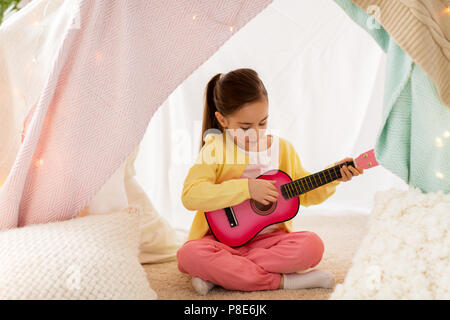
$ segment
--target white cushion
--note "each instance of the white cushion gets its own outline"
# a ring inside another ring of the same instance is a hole
[[[0,299],[156,299],[156,294],[150,287],[144,270],[138,260],[140,235],[139,224],[140,215],[137,209],[131,208],[122,211],[105,215],[91,216],[60,222],[29,226],[0,232]]]
[[[442,192],[425,194],[411,186],[408,192],[395,189],[376,193],[374,207],[369,222],[369,230],[353,260],[353,264],[346,277],[343,284],[337,286],[330,299],[450,299],[450,274],[449,270],[450,260],[450,195]]]
[[[111,212],[122,210],[128,207],[128,200],[125,188],[124,178],[125,174],[125,166],[126,162],[123,162],[120,166],[100,189],[95,196],[89,203],[88,208],[88,213],[92,215],[112,213]]]

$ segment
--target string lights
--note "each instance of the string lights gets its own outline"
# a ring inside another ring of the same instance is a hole
[[[436,173],[436,177],[440,179],[443,179],[444,177],[444,176],[441,172],[437,171]]]
[[[38,47],[40,43],[42,36],[44,32],[44,27],[45,27],[41,22],[40,18],[42,18],[46,17],[46,12],[48,7],[50,3],[50,1],[49,0],[43,10],[42,17],[36,17],[35,15],[30,24],[31,24],[32,27],[41,29],[39,33],[39,37],[37,37],[37,43],[36,48]],[[25,98],[21,93],[17,87],[13,87],[12,92],[15,97],[20,98],[23,100],[25,105],[27,105],[27,102]],[[34,162],[35,167],[40,167],[44,165],[44,161],[42,158],[37,160]],[[31,62],[35,65],[38,61],[37,57],[34,54],[37,50],[36,49],[33,51],[33,57],[32,55]],[[29,76],[27,86],[29,87],[32,80]],[[30,72],[30,68],[31,67],[27,66],[27,71]],[[23,142],[23,138],[22,136],[22,140]]]
[[[42,158],[40,159],[35,162],[35,166],[38,167],[42,166],[44,164],[44,160]]]
[[[446,139],[450,138],[450,131],[448,130],[446,130],[442,135],[442,137],[439,137],[439,136],[435,138],[435,145],[437,148],[441,148],[444,146],[445,142],[444,138],[445,139]],[[435,171],[435,176],[439,179],[444,179],[445,177],[443,173],[439,171]]]
[[[243,0],[240,4],[239,8],[232,18],[230,23],[226,23],[218,20],[210,15],[209,13],[205,14],[205,17],[219,24],[226,26],[230,32],[234,32],[235,28],[236,21],[241,11],[245,1]],[[437,148],[442,148],[444,145],[444,139],[450,138],[450,131],[446,130],[443,134],[443,138],[437,136],[434,141]],[[94,58],[96,62],[102,62],[102,53],[98,50],[95,54]],[[31,24],[35,27],[43,27],[40,20],[36,17]],[[40,159],[35,162],[35,167],[41,167],[44,163],[44,159]],[[443,172],[436,171],[435,176],[439,179],[444,179],[445,176],[441,173]],[[21,96],[23,97],[17,89],[18,88],[13,88],[13,94],[16,96]],[[44,9],[43,16],[45,18],[47,8],[50,2],[49,0]],[[450,14],[450,6],[444,9],[444,13]],[[198,20],[198,14],[192,15],[192,20]],[[37,63],[37,59],[34,55],[31,60],[34,64]],[[40,40],[43,32],[42,31],[38,39],[38,44]]]
[[[101,62],[102,60],[102,55],[100,51],[97,51],[95,55],[95,59],[97,62]]]
[[[232,32],[236,29],[235,28],[236,21],[241,11],[244,4],[245,0],[242,0],[240,4],[239,8],[232,18],[232,19],[231,23],[225,23],[216,19],[209,14],[205,14],[206,18],[211,20],[219,24],[221,24],[227,26],[229,31]],[[96,52],[95,56],[95,60],[98,62],[102,62],[102,57],[101,52]],[[198,16],[199,15],[196,14],[192,15],[192,20],[197,20]],[[39,25],[39,21],[36,21],[37,25]]]

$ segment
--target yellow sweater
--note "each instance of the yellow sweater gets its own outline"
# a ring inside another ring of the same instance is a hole
[[[206,136],[206,140],[195,163],[190,169],[184,183],[182,194],[182,203],[189,210],[197,210],[189,233],[188,240],[198,239],[203,237],[208,232],[209,228],[204,213],[206,211],[211,211],[236,205],[250,198],[248,180],[240,178],[249,161],[248,156],[237,148],[232,139],[226,134],[217,134],[211,133]],[[294,147],[286,140],[279,136],[279,169],[285,172],[294,180],[312,174],[303,168]],[[334,194],[336,187],[340,182],[336,180],[299,196],[301,205],[308,206],[321,203]],[[281,227],[288,232],[292,232],[292,220],[281,223]]]

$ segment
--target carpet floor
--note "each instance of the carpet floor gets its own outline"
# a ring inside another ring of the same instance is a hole
[[[337,284],[342,283],[352,263],[352,259],[358,248],[362,239],[367,232],[368,215],[351,215],[327,216],[297,216],[293,222],[294,230],[299,231],[306,230],[315,232],[323,239],[325,250],[322,260],[316,268],[330,271],[334,274]],[[165,300],[197,300],[201,299],[252,300],[262,299],[267,300],[276,300],[280,299],[287,300],[293,299],[298,300],[317,300],[328,299],[334,289],[275,290],[251,292],[229,291],[219,287],[215,287],[205,296],[198,295],[192,287],[190,276],[179,272],[176,260],[171,262],[143,265],[151,286],[158,293],[158,299]]]

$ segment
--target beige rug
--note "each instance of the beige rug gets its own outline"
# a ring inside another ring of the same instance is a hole
[[[309,216],[297,216],[294,221],[294,227],[296,231],[306,230],[315,232],[321,237],[325,245],[325,250],[323,258],[317,268],[328,270],[334,274],[337,283],[342,283],[348,270],[351,266],[352,258],[359,246],[362,239],[367,232],[367,226],[368,216],[356,215],[332,216]],[[287,300],[292,299],[328,299],[333,289],[280,290],[251,292],[228,291],[219,287],[212,289],[207,296],[199,296],[191,286],[191,277],[178,271],[176,261],[164,263],[143,265],[147,273],[151,287],[158,293],[158,299],[169,300],[225,299],[229,300],[248,299],[261,299],[272,300],[283,299]]]

